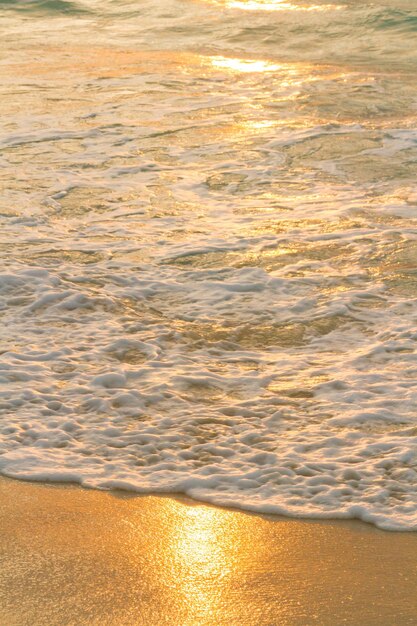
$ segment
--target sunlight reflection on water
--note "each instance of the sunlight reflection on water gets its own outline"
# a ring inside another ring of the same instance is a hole
[[[110,486],[145,490],[190,491],[201,499],[310,516],[358,516],[389,528],[415,527],[414,429],[417,401],[415,378],[416,205],[415,56],[412,34],[416,19],[407,0],[397,0],[389,6],[352,1],[344,5],[249,1],[140,3],[82,0],[78,3],[36,2],[0,6],[4,62],[0,63],[2,132],[0,219],[0,315],[6,329],[0,364],[1,399],[0,470],[17,477],[74,480],[95,487]]]

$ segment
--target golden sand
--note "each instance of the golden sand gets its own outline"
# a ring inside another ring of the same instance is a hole
[[[0,622],[1,626],[73,625],[128,626],[195,626],[286,626],[393,625],[417,624],[417,533],[385,533],[360,522],[303,521],[260,516],[203,505],[181,498],[127,495],[81,489],[77,487],[36,484],[0,479]]]

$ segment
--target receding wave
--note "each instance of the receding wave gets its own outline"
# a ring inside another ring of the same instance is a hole
[[[0,182],[0,321],[3,327],[0,361],[0,473],[22,479],[70,481],[101,489],[118,488],[140,492],[183,492],[202,500],[258,511],[308,517],[357,517],[391,530],[417,530],[416,452],[417,244],[415,46],[411,33],[416,19],[408,0],[394,0],[388,8],[350,0],[339,6],[294,3],[224,2],[62,2],[1,3],[5,26],[0,45],[10,62],[0,64],[2,126]]]

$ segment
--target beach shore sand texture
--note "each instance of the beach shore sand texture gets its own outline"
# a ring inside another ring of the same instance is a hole
[[[359,522],[310,521],[264,517],[214,507],[171,497],[137,496],[88,490],[77,487],[37,484],[1,479],[0,484],[0,608],[0,624],[9,626],[116,625],[176,626],[201,625],[283,626],[290,625],[394,625],[417,624],[417,534],[384,532]]]

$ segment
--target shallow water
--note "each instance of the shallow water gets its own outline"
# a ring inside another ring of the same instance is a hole
[[[416,378],[417,304],[417,136],[416,123],[417,13],[414,0],[370,3],[288,2],[253,0],[141,2],[40,0],[31,2],[0,2],[1,82],[0,314],[2,322],[0,472],[13,477],[76,481],[92,487],[183,492],[200,499],[259,511],[318,517],[358,517],[393,530],[417,529],[417,395]]]

